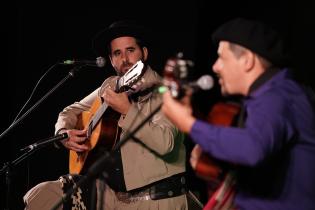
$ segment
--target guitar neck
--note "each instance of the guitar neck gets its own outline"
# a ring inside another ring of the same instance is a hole
[[[98,109],[97,112],[95,112],[94,116],[90,119],[88,127],[87,137],[90,137],[96,125],[97,125],[99,121],[102,117],[104,113],[108,107],[108,103],[107,105],[104,101]]]
[[[87,137],[90,137],[95,127],[98,123],[107,109],[109,105],[102,100],[100,107],[97,110],[93,116],[90,120],[88,126]],[[114,91],[117,93],[122,92],[122,89],[119,85],[119,80],[121,79],[117,79],[116,82],[116,86]]]
[[[144,66],[143,62],[140,60],[135,64],[121,77],[116,80],[115,90],[114,90],[116,93],[120,93],[128,90],[134,84],[139,80],[144,72],[143,73]],[[90,120],[88,126],[88,132],[87,137],[90,137],[95,127],[98,123],[101,118],[108,107],[108,106],[104,101]]]

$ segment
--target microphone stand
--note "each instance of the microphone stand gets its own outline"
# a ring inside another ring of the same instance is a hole
[[[10,179],[12,167],[16,165],[27,157],[31,155],[35,150],[35,148],[37,149],[41,147],[56,141],[66,138],[65,136],[60,136],[60,138],[53,137],[48,139],[47,142],[43,142],[38,144],[30,145],[29,147],[23,148],[25,149],[29,148],[31,150],[29,150],[21,156],[15,160],[14,161],[5,163],[3,167],[0,171],[0,175],[2,175],[5,171],[6,177],[7,192],[6,195],[6,206],[5,210],[9,210],[9,204],[11,179]],[[1,133],[0,138],[0,140],[10,131],[15,127],[33,111],[49,96],[70,78],[74,77],[76,72],[78,72],[84,65],[78,65],[80,66],[76,66],[70,70],[67,76],[65,77],[56,85],[49,91],[39,100],[27,111],[19,118],[10,125],[5,131]]]
[[[80,187],[86,184],[87,182],[97,178],[102,171],[103,171],[107,161],[110,161],[112,156],[113,152],[117,151],[122,145],[126,143],[128,139],[133,138],[133,135],[146,123],[161,109],[162,105],[163,104],[160,104],[135,128],[131,132],[127,132],[124,136],[114,147],[111,151],[112,152],[105,152],[104,155],[97,159],[91,166],[88,170],[85,176],[82,176],[78,182],[71,187],[53,207],[51,210],[57,210],[63,203],[67,201],[74,192]]]
[[[6,162],[0,171],[1,176],[4,172],[6,175],[6,184],[7,188],[6,193],[6,203],[5,210],[9,210],[9,205],[11,186],[11,174],[12,168],[19,164],[19,163],[32,154],[37,150],[53,143],[64,139],[68,138],[67,132],[62,134],[47,138],[39,141],[22,149],[23,151],[28,150],[16,159],[10,162]]]
[[[81,69],[84,65],[79,65],[81,66],[77,66],[71,69],[66,77],[65,77],[56,85],[49,91],[39,100],[27,111],[19,118],[10,125],[0,136],[0,140],[10,131],[15,127],[27,116],[36,108],[49,96],[58,88],[70,78],[75,76],[75,73]]]

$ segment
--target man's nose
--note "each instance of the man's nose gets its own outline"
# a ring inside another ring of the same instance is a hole
[[[222,69],[224,64],[218,59],[217,59],[213,65],[212,68],[214,73],[219,73]]]
[[[126,54],[128,53],[122,53],[121,56],[122,61],[126,63],[128,63],[129,59],[128,55]]]
[[[212,68],[213,72],[217,73],[218,72],[217,63],[216,61],[212,66]]]

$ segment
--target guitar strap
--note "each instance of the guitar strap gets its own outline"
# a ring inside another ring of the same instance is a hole
[[[63,210],[77,210],[96,209],[96,205],[95,207],[96,201],[96,192],[95,181],[87,183],[87,184],[80,187],[78,187],[77,191],[72,194],[70,199],[63,202]],[[61,182],[62,186],[63,192],[66,193],[82,178],[82,175],[72,174],[68,174],[59,177],[59,181]]]

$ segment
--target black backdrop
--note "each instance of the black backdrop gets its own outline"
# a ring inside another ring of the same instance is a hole
[[[20,109],[26,101],[39,78],[54,64],[65,59],[95,59],[95,55],[91,48],[91,38],[100,30],[107,26],[115,20],[129,18],[137,19],[143,23],[152,30],[150,58],[151,65],[161,73],[163,69],[166,59],[180,51],[184,52],[185,57],[193,60],[197,66],[190,76],[192,80],[204,74],[211,74],[211,65],[215,58],[215,47],[211,44],[209,34],[220,24],[233,17],[240,16],[260,19],[272,25],[282,33],[287,41],[292,57],[293,64],[301,79],[307,82],[313,87],[311,75],[313,42],[314,32],[313,11],[315,7],[309,3],[305,3],[301,1],[291,2],[283,1],[275,5],[265,1],[241,1],[233,3],[229,1],[187,1],[158,1],[146,2],[124,1],[104,3],[89,2],[83,3],[61,3],[44,1],[40,3],[13,2],[3,8],[6,12],[1,15],[2,54],[6,56],[2,59],[1,72],[1,103],[2,107],[1,128],[1,133],[8,128]],[[17,126],[1,138],[0,167],[5,163],[15,159],[21,155],[19,149],[38,140],[53,136],[54,126],[58,113],[67,105],[81,98],[101,84],[103,79],[114,73],[108,63],[104,68],[86,68],[71,79],[49,97]],[[64,150],[57,150],[52,146],[39,150],[29,158],[12,169],[10,203],[10,209],[23,209],[22,197],[29,188],[42,181],[56,179],[62,174],[67,173],[68,159],[68,153]],[[50,89],[68,74],[71,67],[58,65],[43,79],[26,110],[38,100]],[[206,93],[201,93],[195,97],[197,108],[206,113],[216,98],[218,87]],[[2,173],[0,177],[0,208],[4,209],[6,189],[5,177]],[[205,95],[209,97],[208,101],[204,100]]]

